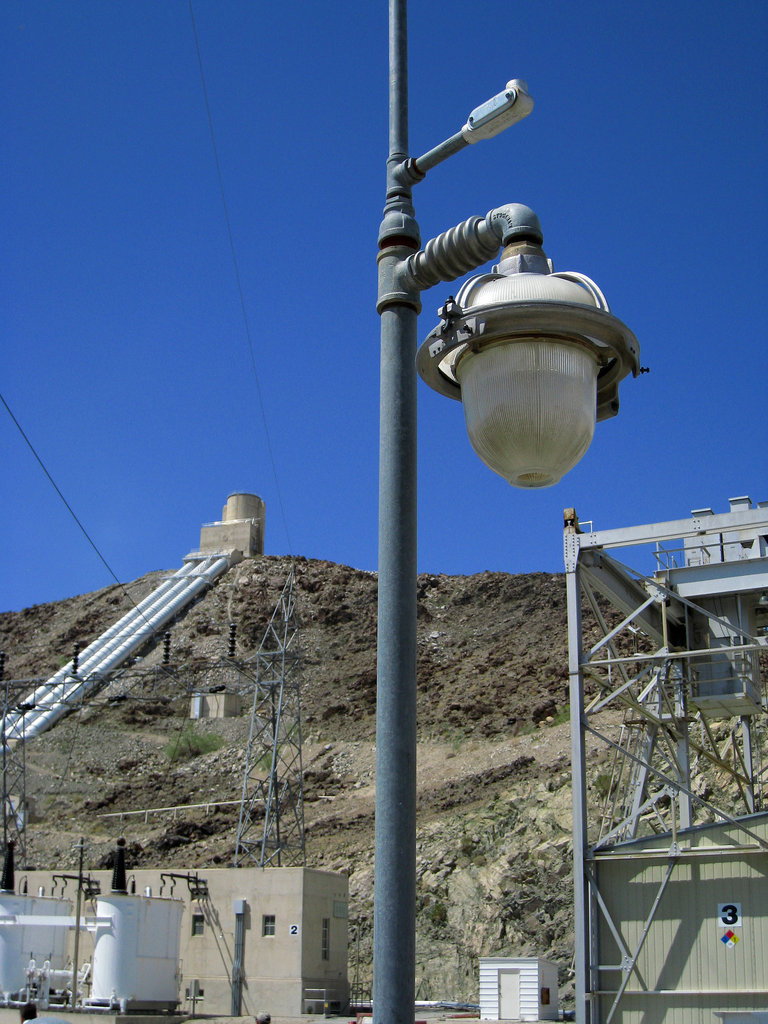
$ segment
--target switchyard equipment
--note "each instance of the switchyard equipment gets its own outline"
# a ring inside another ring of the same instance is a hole
[[[255,660],[255,686],[234,865],[283,866],[303,866],[305,862],[302,750],[300,703],[300,675],[299,626],[295,607],[294,574],[292,569],[271,618]]]
[[[102,895],[100,882],[78,875],[51,875],[52,895],[45,897],[45,885],[40,885],[38,896],[14,893],[13,846],[7,847],[0,900],[0,1006],[19,1006],[32,1001],[42,1009],[53,1007],[79,1009],[93,1012],[174,1011],[179,1003],[180,965],[180,931],[184,902],[178,899],[153,897],[149,889],[142,895],[128,892],[125,867],[125,840],[118,840],[110,894]],[[92,935],[92,959],[77,969],[80,932],[83,928]],[[77,881],[77,907],[73,918],[71,900],[55,894],[58,882]],[[82,920],[80,895],[95,901],[95,916]],[[70,936],[74,934],[74,954],[68,959]],[[84,994],[87,985],[91,989],[89,997]]]
[[[194,872],[130,868],[125,893],[106,869],[92,872],[92,882],[100,885],[102,894],[85,900],[81,918],[75,1009],[91,1016],[165,1012],[177,1002],[184,1017],[194,1006],[197,1017],[248,1016],[251,1020],[266,1009],[274,1015],[294,1019],[313,1011],[343,1012],[348,1003],[347,960],[348,938],[348,881],[346,875],[295,866],[269,872],[255,866],[206,869],[202,878]],[[54,897],[51,871],[28,869],[16,886],[47,894],[45,899],[0,892],[0,1006],[17,1006],[30,996],[38,1000],[38,1008],[55,1014],[71,1005],[75,926],[72,880]],[[30,966],[30,951],[34,951],[35,967]]]
[[[125,863],[125,840],[119,840],[115,856],[111,892],[98,897],[95,918],[91,925],[93,936],[92,985],[90,997],[82,1002],[85,1008],[98,1009],[146,1011],[156,1010],[174,1011],[179,1003],[180,967],[179,961],[181,924],[184,902],[173,898],[153,898],[149,892],[139,896],[128,892]]]
[[[72,908],[69,901],[44,896],[42,892],[36,897],[25,892],[15,894],[14,855],[14,840],[6,844],[2,881],[0,885],[0,1005],[7,1004],[16,995],[23,994],[25,1002],[30,999],[32,990],[44,1005],[48,1005],[51,987],[65,989],[72,981],[72,970],[66,971],[67,930]]]
[[[580,526],[575,510],[566,509],[564,543],[567,587],[573,779],[575,918],[576,1019],[583,1024],[709,1024],[717,1011],[759,1011],[768,1006],[768,790],[764,761],[767,731],[764,683],[768,646],[768,502],[753,508],[750,498],[736,498],[727,513],[697,510],[690,519],[605,531]],[[656,559],[648,575],[618,561],[609,551],[621,548]],[[591,611],[597,630],[581,618],[585,607]],[[600,770],[587,776],[587,757]]]

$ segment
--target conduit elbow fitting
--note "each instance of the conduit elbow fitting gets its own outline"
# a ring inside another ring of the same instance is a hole
[[[504,247],[515,242],[529,241],[538,246],[543,245],[543,233],[539,219],[533,210],[523,204],[510,203],[490,211],[485,218],[489,227],[500,240],[500,246]]]
[[[414,158],[408,158],[393,168],[391,173],[393,181],[398,184],[409,188],[425,179],[426,173],[419,168]]]

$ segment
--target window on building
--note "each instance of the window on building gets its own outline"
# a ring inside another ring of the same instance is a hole
[[[263,915],[262,922],[262,936],[275,936],[275,915]]]
[[[322,943],[321,947],[322,957],[323,960],[329,960],[330,942],[330,918],[322,918]]]
[[[197,912],[193,912],[191,920],[191,933],[193,936],[202,935],[204,932],[204,917],[202,913]]]

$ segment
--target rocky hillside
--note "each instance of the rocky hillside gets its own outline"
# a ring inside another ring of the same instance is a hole
[[[418,583],[419,657],[418,997],[475,1001],[478,955],[543,955],[558,961],[565,990],[572,951],[569,754],[565,590],[562,576],[485,573],[469,577],[421,576]],[[290,570],[288,559],[265,557],[236,566],[172,628],[170,665],[162,668],[160,643],[94,699],[49,732],[26,744],[26,785],[34,808],[27,835],[27,861],[36,867],[74,867],[74,844],[85,835],[93,869],[104,864],[117,834],[126,835],[133,865],[197,868],[232,863],[251,714],[246,693],[241,717],[190,723],[190,692],[197,687],[227,686],[231,671],[225,658],[231,622],[236,624],[237,660],[254,655]],[[298,559],[294,565],[301,631],[307,865],[348,872],[350,880],[350,981],[366,988],[371,976],[375,726],[376,576],[331,563]],[[131,584],[0,616],[0,649],[5,650],[7,680],[45,679],[70,658],[74,642],[86,646],[156,585],[162,574],[154,573]],[[208,802],[216,807],[140,815],[126,812]],[[11,687],[25,696],[32,684]]]

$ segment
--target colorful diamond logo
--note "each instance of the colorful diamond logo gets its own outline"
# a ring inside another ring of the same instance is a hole
[[[724,934],[720,940],[729,948],[733,948],[739,940],[737,935],[729,928]]]

